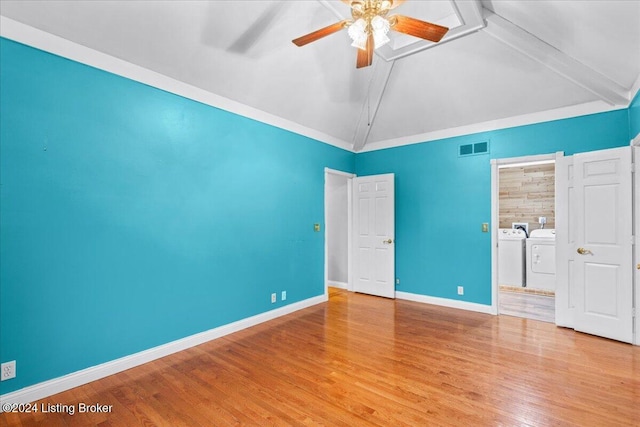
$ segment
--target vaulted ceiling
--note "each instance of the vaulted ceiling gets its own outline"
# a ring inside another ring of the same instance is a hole
[[[290,40],[350,16],[349,7],[340,1],[54,1],[0,1],[0,13],[3,17],[0,35],[19,40],[26,25],[144,68],[282,120],[271,121],[286,128],[357,152],[539,120],[624,108],[638,89],[640,72],[640,0],[573,1],[409,0],[395,10],[399,13],[452,28],[438,45],[396,33],[388,45],[376,51],[372,67],[355,69],[356,53],[345,30],[303,47],[296,47]]]

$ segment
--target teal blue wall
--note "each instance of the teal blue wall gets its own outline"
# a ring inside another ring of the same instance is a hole
[[[563,151],[567,154],[629,144],[629,130],[640,128],[637,96],[632,109],[449,139],[356,155],[309,139],[0,38],[0,361],[18,361],[18,378],[0,384],[2,394],[273,309],[283,304],[269,304],[269,293],[287,290],[289,304],[322,294],[324,233],[313,233],[312,223],[323,221],[323,173],[324,166],[360,174],[396,173],[397,277],[401,278],[400,291],[490,304],[490,234],[480,232],[480,223],[490,221],[490,159]],[[458,158],[458,144],[490,140],[491,154]],[[465,296],[457,297],[455,286],[465,285]]]
[[[323,294],[324,233],[313,233],[313,223],[323,221],[324,166],[353,172],[355,157],[352,153],[3,39],[0,43],[0,87],[1,91],[0,162],[0,361],[17,360],[17,378],[0,384],[2,394],[276,308],[284,304],[270,304],[270,293],[286,290],[289,304]]]
[[[630,139],[635,138],[640,132],[640,89],[636,94],[629,108],[629,121]]]
[[[491,264],[490,233],[481,233],[481,224],[491,220],[490,159],[515,157],[564,151],[567,156],[579,152],[629,145],[628,112],[624,109],[612,112],[507,129],[358,154],[356,158],[356,175],[396,173],[396,276],[401,280],[396,290],[406,292],[491,305]],[[490,141],[490,154],[458,157],[458,145],[482,141]],[[457,285],[465,287],[465,296],[457,296]]]

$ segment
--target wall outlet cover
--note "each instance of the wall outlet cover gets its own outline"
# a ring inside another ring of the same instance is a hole
[[[5,362],[0,365],[0,381],[3,381],[11,379],[16,377],[16,362],[15,360],[13,361]]]

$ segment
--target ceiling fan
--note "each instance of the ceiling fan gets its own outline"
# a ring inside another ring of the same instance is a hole
[[[401,15],[386,16],[390,11],[402,4],[406,0],[341,0],[351,7],[352,19],[343,20],[293,40],[297,46],[303,46],[348,27],[348,33],[353,41],[352,46],[358,47],[356,67],[360,68],[372,65],[373,55],[373,50],[389,42],[387,32],[391,30],[434,42],[439,42],[449,29],[446,27]]]

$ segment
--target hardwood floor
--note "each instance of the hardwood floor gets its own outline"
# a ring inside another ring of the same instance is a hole
[[[318,305],[51,397],[37,404],[66,404],[76,408],[76,413],[1,414],[1,426],[154,426],[303,425],[350,426],[640,426],[640,348],[556,327],[552,324],[509,316],[494,316],[398,300],[391,300],[331,289],[329,303]],[[89,414],[77,412],[79,403],[112,405],[111,412]]]
[[[520,317],[547,322],[555,323],[555,298],[552,296],[540,295],[531,293],[515,292],[500,289],[498,295],[498,305],[500,314]]]

